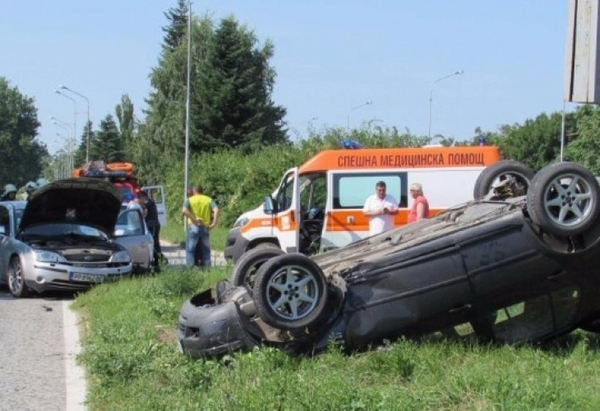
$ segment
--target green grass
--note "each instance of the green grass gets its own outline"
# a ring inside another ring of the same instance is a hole
[[[277,349],[264,347],[248,353],[237,353],[220,360],[193,360],[179,353],[176,347],[175,330],[181,304],[196,292],[229,275],[229,267],[217,267],[201,275],[195,270],[169,268],[156,276],[145,276],[99,286],[77,297],[74,306],[82,317],[83,333],[83,350],[79,357],[88,372],[88,409],[96,410],[356,410],[600,410],[600,338],[595,335],[578,331],[544,348],[527,347],[494,346],[446,341],[435,335],[419,341],[403,340],[389,344],[386,349],[347,356],[334,346],[313,358],[294,358]]]
[[[160,236],[163,239],[176,244],[184,245],[186,237],[182,222],[170,220],[166,226],[161,228]],[[210,233],[211,249],[219,251],[223,251],[225,247],[226,237],[231,227],[217,226]]]

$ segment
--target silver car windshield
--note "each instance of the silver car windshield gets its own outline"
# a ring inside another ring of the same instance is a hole
[[[54,223],[50,224],[44,224],[31,227],[25,230],[22,234],[28,237],[57,237],[70,236],[83,237],[95,239],[108,239],[107,235],[98,229],[90,226],[78,224],[58,223]]]

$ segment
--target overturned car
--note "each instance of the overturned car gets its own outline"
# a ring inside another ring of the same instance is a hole
[[[280,347],[295,352],[313,352],[325,348],[329,341],[337,341],[352,351],[401,336],[415,336],[438,331],[454,336],[469,336],[491,341],[514,343],[539,343],[581,327],[589,331],[600,331],[600,229],[600,188],[594,175],[580,165],[566,162],[550,164],[536,174],[520,163],[509,161],[498,163],[484,170],[475,188],[475,197],[480,199],[454,207],[434,217],[395,229],[311,258],[300,254],[272,255],[272,251],[257,250],[243,274],[234,273],[234,283],[224,281],[185,302],[180,312],[177,336],[181,351],[193,357],[217,356],[236,350],[247,350],[262,344]]]

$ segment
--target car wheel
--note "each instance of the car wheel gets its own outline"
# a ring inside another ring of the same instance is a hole
[[[233,268],[232,275],[232,280],[233,285],[238,286],[246,285],[252,291],[256,274],[259,268],[268,260],[283,254],[285,252],[271,243],[263,243],[243,254],[236,263]]]
[[[520,162],[512,160],[503,160],[486,167],[480,174],[475,183],[473,195],[475,200],[479,200],[489,194],[490,190],[497,185],[506,181],[512,179],[517,192],[512,194],[514,196],[525,195],[535,174],[531,168]]]
[[[321,269],[315,262],[305,255],[294,253],[276,257],[264,263],[257,272],[254,287],[254,299],[258,314],[263,321],[271,326],[285,330],[295,331],[318,325],[324,313],[328,303],[327,281]]]
[[[527,208],[532,221],[537,224],[544,230],[552,234],[560,236],[569,236],[583,233],[595,223],[600,212],[599,201],[600,186],[592,173],[579,164],[567,162],[549,164],[537,173],[532,182],[527,197]]]
[[[24,275],[20,259],[16,256],[11,258],[8,269],[7,274],[7,278],[9,290],[13,297],[18,298],[23,298],[29,296],[31,293],[29,289],[25,283]]]

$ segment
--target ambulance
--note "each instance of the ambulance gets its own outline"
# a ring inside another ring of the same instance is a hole
[[[462,146],[458,147],[427,146],[415,148],[360,149],[347,149],[322,151],[298,167],[294,167],[285,173],[278,188],[257,208],[241,215],[228,234],[224,254],[226,259],[237,261],[244,253],[257,248],[276,248],[286,252],[316,253],[342,247],[369,236],[369,221],[362,211],[366,198],[375,193],[376,182],[385,181],[388,193],[398,200],[399,212],[395,217],[395,226],[406,224],[411,202],[409,188],[411,184],[417,182],[422,184],[424,193],[430,204],[430,217],[451,206],[472,200],[475,182],[484,168],[502,159],[499,149],[493,146]]]

